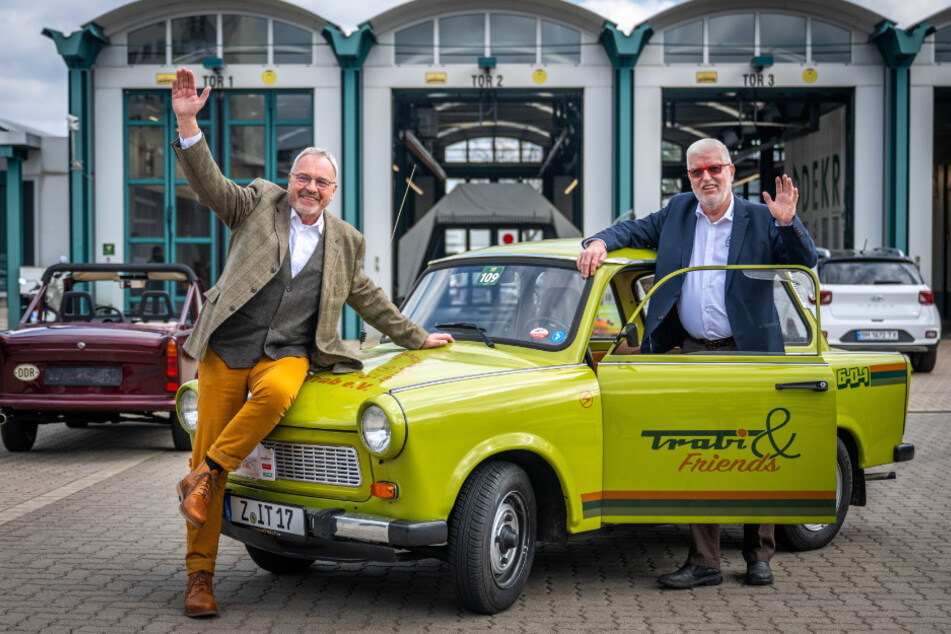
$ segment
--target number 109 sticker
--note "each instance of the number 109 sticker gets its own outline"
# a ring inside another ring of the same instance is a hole
[[[503,266],[488,266],[483,268],[483,269],[476,280],[475,285],[480,286],[491,286],[497,284],[505,267]]]

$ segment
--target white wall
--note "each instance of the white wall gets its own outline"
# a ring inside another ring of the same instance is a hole
[[[919,259],[921,272],[927,285],[932,286],[933,195],[934,99],[934,90],[932,86],[913,86],[910,93],[909,176],[909,255]],[[951,84],[951,78],[947,83]]]

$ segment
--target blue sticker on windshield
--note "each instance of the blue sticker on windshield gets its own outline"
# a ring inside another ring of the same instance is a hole
[[[553,331],[549,340],[553,343],[559,343],[565,340],[566,335],[566,331],[557,331]]]

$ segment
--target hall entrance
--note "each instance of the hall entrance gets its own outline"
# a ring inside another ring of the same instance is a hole
[[[933,155],[934,159],[933,172],[933,183],[932,280],[936,303],[943,318],[948,319],[951,314],[951,256],[948,251],[951,247],[951,119],[939,114],[951,112],[951,87],[934,88],[934,136]]]
[[[685,151],[691,143],[705,137],[717,138],[730,149],[736,168],[734,191],[736,195],[754,202],[762,202],[762,190],[775,195],[774,177],[787,173],[800,191],[798,214],[818,246],[833,249],[863,247],[854,244],[853,207],[854,98],[852,89],[826,89],[818,90],[752,88],[748,89],[667,89],[663,90],[662,175],[662,192],[664,204],[674,194],[691,190],[685,171]]]
[[[574,226],[581,227],[583,222],[583,91],[574,89],[495,89],[426,90],[410,89],[393,91],[392,190],[393,261],[394,279],[416,275],[399,272],[398,240],[447,194],[460,184],[524,184],[542,195]],[[511,220],[496,227],[481,224],[476,232],[460,217],[459,227],[442,230],[453,232],[442,242],[457,250],[467,250],[507,242],[509,234],[516,230],[517,240],[542,239],[542,232],[512,225]]]

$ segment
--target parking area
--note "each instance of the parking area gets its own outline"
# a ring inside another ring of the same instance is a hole
[[[215,584],[221,617],[197,622],[182,616],[184,524],[177,512],[174,484],[186,471],[187,455],[174,451],[167,427],[143,424],[96,425],[74,430],[61,425],[41,427],[34,451],[15,455],[0,448],[0,631],[180,632],[252,630],[262,632],[323,631],[642,631],[655,632],[712,631],[947,631],[951,618],[951,546],[944,536],[951,521],[951,499],[946,480],[946,458],[951,452],[951,345],[945,341],[934,373],[913,375],[906,440],[916,444],[916,460],[895,466],[898,480],[869,483],[869,506],[852,508],[841,534],[822,551],[796,553],[780,550],[773,561],[776,585],[756,589],[741,584],[740,528],[728,527],[723,537],[724,584],[687,591],[660,590],[655,577],[678,567],[686,556],[687,529],[683,526],[617,526],[574,538],[565,546],[541,546],[524,594],[509,611],[492,617],[474,615],[457,607],[447,565],[434,560],[401,564],[315,564],[306,575],[277,576],[258,569],[238,543],[223,538]]]

